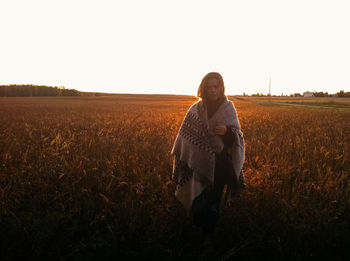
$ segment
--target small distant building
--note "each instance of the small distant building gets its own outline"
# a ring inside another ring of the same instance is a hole
[[[301,97],[303,96],[299,93],[294,93],[294,97]]]
[[[305,97],[313,97],[313,92],[306,91],[308,92],[304,92],[303,95]]]

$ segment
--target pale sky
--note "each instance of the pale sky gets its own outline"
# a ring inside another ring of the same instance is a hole
[[[201,0],[98,0],[94,1],[82,0],[0,0],[0,84],[34,84],[58,86],[85,91],[120,93],[162,93],[195,95],[201,80],[207,72],[216,71],[222,74],[226,87],[226,94],[258,93],[268,93],[268,80],[272,79],[271,94],[287,94],[308,91],[326,91],[333,94],[341,90],[350,91],[350,1],[346,0],[218,0],[211,1]]]

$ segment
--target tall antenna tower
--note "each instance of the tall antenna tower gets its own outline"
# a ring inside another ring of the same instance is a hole
[[[271,75],[269,78],[269,97],[271,94]]]

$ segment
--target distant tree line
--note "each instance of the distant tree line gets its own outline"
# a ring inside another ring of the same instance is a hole
[[[350,92],[346,92],[343,90],[342,90],[339,92],[335,94],[339,97],[350,97]]]
[[[340,90],[340,91],[334,94],[328,94],[328,92],[313,92],[313,96],[316,97],[350,97],[350,92],[345,92],[344,90]],[[253,94],[250,96],[259,97],[267,97],[272,95],[267,95],[260,93],[256,93],[258,94]],[[291,94],[287,96],[294,97],[302,97],[303,95],[299,93],[294,93],[296,94]],[[283,95],[284,94],[280,95],[283,96]],[[275,96],[274,94],[273,96]]]
[[[345,92],[344,90],[340,90],[340,91],[334,94],[330,94],[327,92],[313,92],[313,96],[316,97],[350,97],[350,92]]]
[[[67,89],[64,87],[56,87],[37,85],[20,85],[14,84],[12,85],[0,85],[0,96],[11,97],[35,96],[80,96],[80,92],[74,89]]]

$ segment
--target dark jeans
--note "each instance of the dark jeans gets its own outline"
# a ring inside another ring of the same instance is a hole
[[[216,162],[214,176],[214,184],[206,188],[199,196],[195,198],[192,204],[191,211],[193,218],[194,224],[201,228],[206,235],[211,235],[214,233],[215,227],[219,219],[220,205],[223,189],[226,183],[227,169],[227,165],[225,161],[221,158],[216,157]]]

